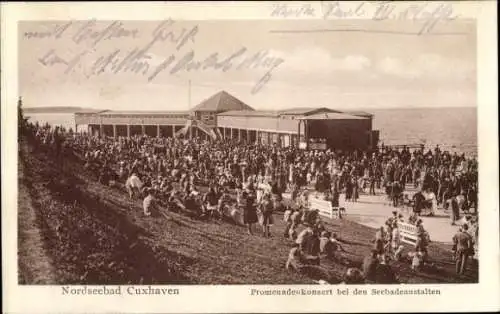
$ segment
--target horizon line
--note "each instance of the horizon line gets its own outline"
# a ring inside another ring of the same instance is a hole
[[[312,109],[324,108],[340,110],[361,110],[365,111],[374,110],[380,110],[403,109],[407,110],[416,109],[448,109],[473,108],[477,109],[479,107],[477,105],[469,106],[460,105],[460,106],[427,106],[416,106],[406,107],[402,106],[392,107],[375,107],[371,108],[363,107],[342,108],[338,107],[326,106],[308,107],[310,106],[298,106],[280,107],[275,110],[270,109],[258,108],[253,108],[257,111],[277,111],[297,108]],[[125,109],[119,109],[99,108],[76,106],[63,106],[55,105],[53,106],[46,106],[26,107],[22,107],[23,110],[38,109],[47,109],[52,108],[57,109],[61,108],[72,109],[97,110],[117,111],[144,112],[155,112],[153,111],[164,112],[168,111],[175,112],[188,112],[191,110],[177,109],[145,109],[141,110]]]

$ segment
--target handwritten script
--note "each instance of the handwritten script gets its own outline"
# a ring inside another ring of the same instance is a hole
[[[272,6],[270,13],[270,17],[281,18],[321,18],[326,20],[331,19],[346,19],[367,18],[375,21],[392,20],[412,20],[410,21],[421,23],[421,27],[415,34],[419,35],[431,33],[438,23],[452,21],[459,17],[454,13],[453,4],[448,2],[421,2],[417,3],[392,1],[371,1],[357,2],[335,1],[320,1],[320,6],[314,6],[310,3],[303,4],[285,3],[277,3]]]
[[[281,58],[273,55],[269,50],[250,51],[245,45],[230,53],[212,52],[205,54],[200,53],[190,46],[195,43],[200,31],[198,24],[187,28],[176,27],[175,21],[169,19],[159,23],[151,33],[142,33],[138,28],[127,28],[122,21],[113,21],[103,26],[94,19],[78,25],[72,21],[56,25],[48,29],[28,31],[23,34],[25,39],[34,40],[52,39],[59,40],[63,38],[70,39],[80,49],[75,53],[68,54],[68,49],[59,51],[51,47],[38,58],[38,62],[45,67],[61,67],[64,74],[70,74],[79,71],[88,79],[105,74],[132,73],[144,77],[149,83],[165,73],[172,75],[182,72],[192,72],[214,70],[223,72],[248,70],[264,72],[255,83],[251,90],[252,93],[257,93],[271,80],[273,71],[285,61]],[[125,40],[132,43],[140,40],[143,44],[127,49],[118,48],[103,53],[100,46],[107,42]],[[152,47],[160,45],[164,53],[159,57],[151,53]]]

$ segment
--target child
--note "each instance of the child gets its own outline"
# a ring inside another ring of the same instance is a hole
[[[284,213],[283,220],[286,224],[284,232],[284,237],[287,238],[289,237],[289,233],[293,223],[291,218],[293,211],[293,209],[289,207],[287,207]]]
[[[424,255],[422,251],[418,249],[416,252],[410,252],[409,255],[411,259],[412,257],[412,267],[411,265],[412,270],[417,271],[419,271],[421,268],[423,264],[423,261]]]
[[[299,244],[295,243],[294,243],[292,248],[289,252],[288,258],[285,266],[286,270],[288,270],[292,269],[296,271],[300,271],[303,266],[302,261],[302,252],[300,251]]]
[[[404,248],[404,246],[403,245],[399,245],[399,248],[398,246],[394,253],[394,259],[395,261],[399,261],[401,260]]]
[[[155,209],[155,205],[156,199],[155,201],[153,190],[148,188],[145,191],[147,195],[144,199],[143,202],[143,207],[144,215],[147,216],[151,216],[151,210],[154,209]]]
[[[301,220],[301,211],[296,209],[294,209],[290,217],[292,223],[288,232],[289,238],[293,240],[295,240],[297,237],[297,229],[300,224]]]

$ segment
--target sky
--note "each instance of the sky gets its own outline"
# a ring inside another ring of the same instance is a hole
[[[408,107],[476,107],[476,27],[474,22],[466,20],[445,21],[435,26],[430,33],[416,34],[423,26],[414,21],[328,20],[178,21],[166,20],[162,21],[98,21],[23,22],[19,24],[19,80],[20,92],[26,107],[53,106],[74,106],[116,110],[186,110],[221,90],[225,90],[256,109],[268,110],[293,107],[327,107],[343,109],[362,109]],[[214,60],[220,64],[214,69]]]

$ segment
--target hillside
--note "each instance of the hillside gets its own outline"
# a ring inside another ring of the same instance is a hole
[[[313,279],[326,279],[332,283],[339,283],[348,265],[359,266],[363,258],[371,249],[374,230],[347,220],[327,221],[327,228],[339,234],[347,251],[342,263],[327,261],[323,263],[324,273],[307,276],[285,271],[284,265],[292,242],[282,237],[283,227],[281,215],[276,215],[272,239],[262,238],[260,230],[253,236],[247,235],[244,227],[225,222],[200,221],[182,213],[165,212],[157,217],[144,217],[140,200],[130,201],[122,189],[104,186],[96,182],[94,175],[86,172],[74,156],[67,159],[61,172],[48,153],[35,149],[23,139],[21,143],[20,186],[25,187],[29,197],[20,198],[19,219],[24,220],[27,215],[26,203],[31,201],[37,224],[20,223],[20,234],[39,233],[40,237],[33,237],[32,241],[19,240],[20,283],[28,284],[49,282],[83,284],[164,284],[168,283],[197,284],[298,284],[313,283]],[[402,283],[477,282],[477,270],[466,277],[456,279],[449,246],[433,243],[429,250],[435,266],[420,273],[413,272],[407,263],[393,263]],[[45,275],[55,277],[34,280],[45,268]]]

